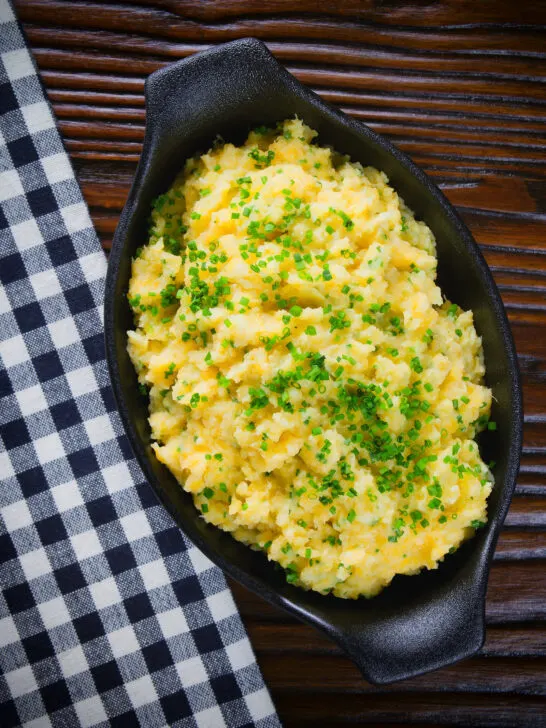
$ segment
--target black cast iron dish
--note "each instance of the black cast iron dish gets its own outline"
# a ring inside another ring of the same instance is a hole
[[[484,604],[490,560],[515,486],[521,445],[522,407],[516,354],[504,309],[489,270],[469,232],[437,187],[401,152],[371,130],[324,103],[276,62],[262,42],[245,38],[180,61],[149,76],[146,85],[147,124],[142,157],[115,235],[106,285],[105,318],[107,357],[118,407],[137,457],[154,491],[186,535],[227,573],[271,602],[286,609],[327,633],[355,661],[368,680],[382,685],[444,666],[474,653],[484,644]],[[464,308],[474,310],[476,327],[483,339],[488,382],[495,399],[492,418],[498,422],[498,431],[486,435],[480,443],[485,460],[495,458],[495,486],[489,500],[489,524],[435,570],[410,577],[397,577],[383,593],[371,600],[347,601],[302,590],[285,582],[285,574],[259,554],[201,519],[191,500],[168,470],[155,457],[150,447],[146,398],[138,393],[136,376],[126,351],[126,331],[134,325],[126,295],[133,253],[146,242],[151,200],[168,189],[188,156],[207,149],[217,136],[241,144],[250,128],[297,116],[319,132],[319,142],[386,172],[391,184],[437,237],[440,283],[447,297]]]

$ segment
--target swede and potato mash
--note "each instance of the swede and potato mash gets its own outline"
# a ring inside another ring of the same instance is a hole
[[[219,143],[203,156],[190,159],[170,190],[154,202],[149,242],[134,258],[128,298],[135,314],[135,331],[128,331],[128,348],[142,387],[149,388],[150,420],[155,453],[191,495],[203,518],[282,565],[289,583],[346,598],[375,596],[397,574],[413,574],[425,567],[432,569],[486,520],[486,503],[493,481],[474,440],[478,431],[489,426],[491,391],[483,385],[484,365],[481,341],[475,330],[472,314],[445,300],[436,282],[435,240],[429,227],[416,219],[382,173],[312,143],[315,132],[295,118],[274,129],[254,130],[242,147]]]

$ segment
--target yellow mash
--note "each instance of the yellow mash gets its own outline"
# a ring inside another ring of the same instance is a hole
[[[191,495],[203,518],[264,553],[285,568],[287,580],[304,588],[347,598],[376,595],[397,574],[414,574],[424,567],[431,569],[485,521],[492,479],[473,438],[488,425],[492,392],[483,385],[484,365],[481,341],[474,328],[472,315],[445,301],[436,282],[435,239],[425,223],[417,221],[382,173],[312,143],[315,132],[296,119],[284,122],[277,130],[255,129],[242,147],[219,143],[203,156],[190,159],[170,190],[154,202],[149,242],[134,258],[129,294],[137,328],[128,332],[128,349],[142,385],[149,389],[150,419],[155,453]]]

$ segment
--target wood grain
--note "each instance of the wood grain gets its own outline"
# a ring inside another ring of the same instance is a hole
[[[480,654],[458,665],[387,688],[375,688],[363,681],[355,668],[328,639],[233,583],[233,591],[285,727],[337,728],[348,724],[434,726],[546,726],[546,240],[546,45],[546,3],[528,0],[525,5],[504,0],[341,0],[329,6],[310,1],[266,0],[123,0],[117,3],[64,0],[20,0],[15,3],[36,58],[99,235],[107,251],[139,157],[144,129],[143,80],[151,71],[217,43],[249,35],[261,38],[293,73],[329,101],[391,139],[431,175],[460,212],[481,247],[499,286],[513,328],[523,379],[525,403],[525,443],[517,489],[494,559],[487,598],[488,639]]]

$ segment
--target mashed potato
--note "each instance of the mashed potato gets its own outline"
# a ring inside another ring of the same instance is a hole
[[[488,424],[492,392],[483,385],[484,366],[481,342],[474,328],[472,315],[445,301],[436,283],[435,239],[429,227],[415,219],[381,171],[363,166],[311,142],[316,133],[296,119],[282,123],[277,130],[256,129],[242,147],[219,143],[202,157],[190,159],[171,189],[154,202],[149,243],[134,258],[129,293],[137,329],[128,332],[128,349],[142,386],[149,390],[151,427],[155,453],[191,495],[204,518],[283,566],[289,583],[346,598],[375,595],[398,574],[414,574],[425,567],[431,569],[485,521],[492,479],[473,438]]]

